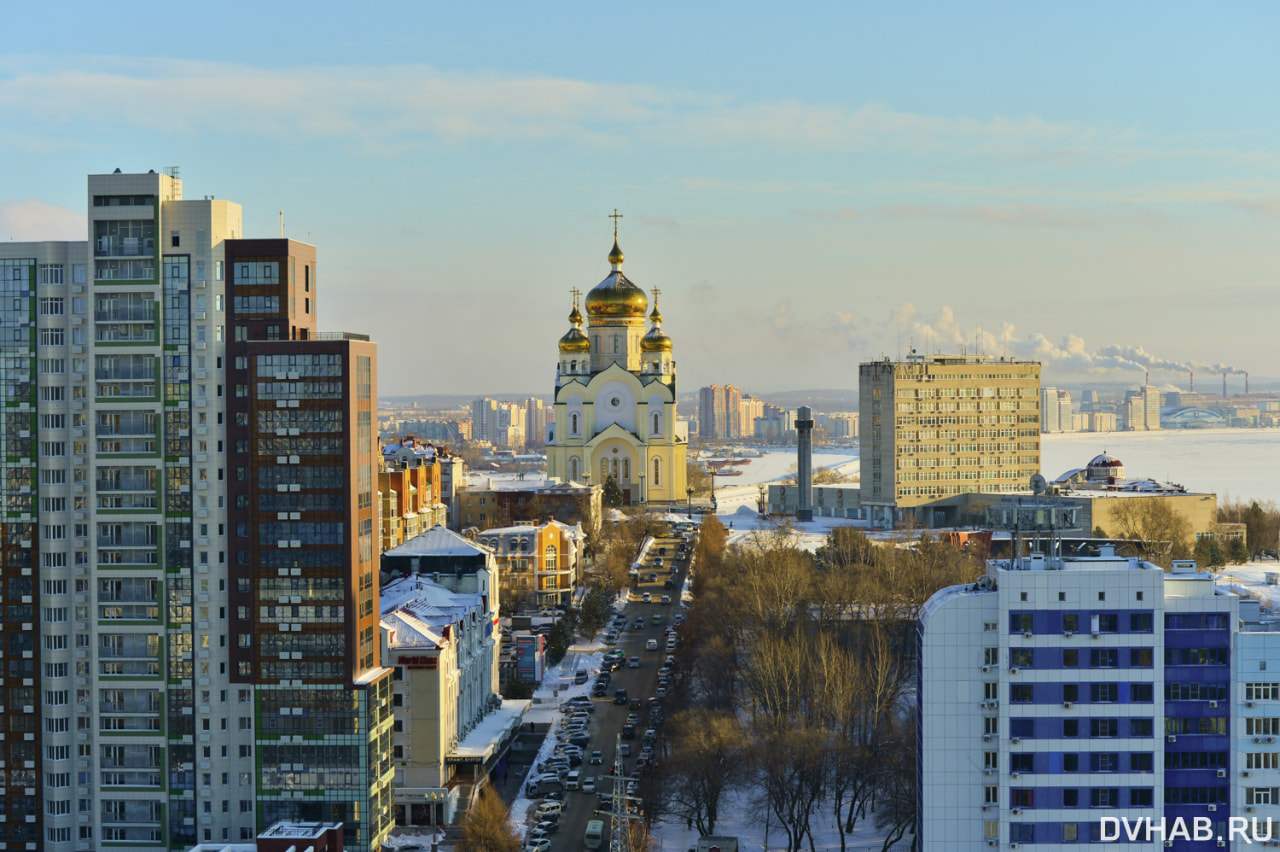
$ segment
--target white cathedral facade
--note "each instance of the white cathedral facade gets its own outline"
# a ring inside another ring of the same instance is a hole
[[[548,476],[603,486],[612,478],[629,504],[672,504],[686,502],[687,429],[676,421],[676,369],[671,338],[662,331],[655,289],[650,329],[645,330],[648,299],[620,270],[625,257],[617,245],[616,231],[609,275],[585,296],[587,326],[575,300],[569,319],[573,327],[560,339],[555,392],[554,421],[547,429]]]

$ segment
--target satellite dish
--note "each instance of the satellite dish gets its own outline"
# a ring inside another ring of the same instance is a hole
[[[1041,473],[1035,473],[1030,480],[1030,486],[1033,493],[1038,495],[1043,494],[1047,491],[1047,482]]]

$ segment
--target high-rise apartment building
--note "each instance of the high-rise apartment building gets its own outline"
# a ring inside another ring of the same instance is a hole
[[[742,437],[742,398],[740,389],[732,385],[721,386],[712,385],[699,389],[699,435],[705,440],[730,440]]]
[[[1243,600],[1190,563],[1176,563],[1171,574],[1138,559],[1117,557],[1106,546],[1099,557],[1065,559],[1050,553],[992,563],[978,584],[941,590],[925,606],[921,615],[919,677],[919,827],[922,852],[1025,848],[1063,849],[1115,839],[1121,818],[1140,831],[1145,819],[1159,834],[1139,835],[1129,848],[1253,848],[1228,832],[1228,820],[1280,819],[1277,717],[1280,713],[1279,630],[1255,601]],[[1208,841],[1171,834],[1179,819],[1189,828],[1199,819],[1212,831]],[[1025,506],[1019,510],[1047,517],[1050,507]]]
[[[1047,387],[1042,389],[1041,398],[1041,431],[1045,433],[1068,432],[1075,431],[1073,410],[1071,396],[1069,391]]]
[[[977,356],[911,356],[899,363],[886,360],[861,364],[859,386],[859,428],[862,444],[860,464],[862,505],[870,510],[871,520],[894,524],[908,511],[919,516],[930,503],[958,495],[977,493],[1005,493],[1029,490],[1031,476],[1040,473],[1040,364]]]
[[[267,465],[245,461],[252,448],[285,470],[296,454],[309,472],[317,456],[303,449],[274,453],[306,435],[272,432],[280,447],[253,444],[263,435],[229,435],[231,401],[264,406],[257,395],[286,411],[324,407],[307,399],[315,379],[261,384],[235,380],[231,373],[229,245],[242,235],[240,206],[218,199],[185,200],[176,175],[117,173],[88,178],[88,242],[0,243],[0,362],[6,394],[0,426],[6,516],[0,528],[0,574],[6,597],[0,616],[4,670],[0,784],[4,789],[0,848],[68,852],[106,848],[184,848],[195,843],[248,840],[270,821],[273,806],[260,797],[264,757],[277,733],[264,728],[264,690],[289,688],[296,678],[270,680],[240,671],[232,653],[257,636],[236,628],[235,594],[259,594],[248,574],[266,566],[234,564],[245,549],[232,528],[229,483]],[[280,266],[273,281],[246,282],[244,311],[270,314],[270,286],[298,281],[292,268]],[[288,760],[296,775],[280,794],[302,805],[311,756],[301,748]],[[314,447],[356,444],[347,420],[332,420]],[[279,303],[273,310],[315,314],[300,292],[298,305]],[[307,620],[297,591],[298,617],[271,624],[277,632]],[[253,356],[247,331],[238,357]],[[326,602],[327,619],[344,615]],[[367,849],[353,833],[348,845]]]
[[[1127,431],[1152,431],[1161,429],[1160,416],[1160,395],[1158,389],[1145,384],[1140,390],[1126,392],[1123,410]]]

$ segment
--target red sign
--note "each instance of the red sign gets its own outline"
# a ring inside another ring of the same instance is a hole
[[[438,666],[438,658],[431,656],[402,656],[397,658],[397,664],[412,669],[436,669]]]

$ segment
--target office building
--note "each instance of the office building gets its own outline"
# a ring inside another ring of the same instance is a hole
[[[886,360],[860,364],[859,392],[861,501],[873,521],[892,526],[909,514],[926,525],[935,525],[931,504],[961,495],[1029,491],[1031,478],[1040,469],[1040,364],[977,356],[912,356],[898,363]]]
[[[1228,838],[1227,818],[1280,819],[1277,717],[1280,713],[1279,622],[1187,562],[1175,563],[1172,574],[1139,559],[1118,557],[1105,545],[1098,556],[1063,559],[1052,545],[1019,559],[992,562],[978,584],[941,590],[925,605],[920,619],[919,702],[920,849],[957,851],[1002,848],[1065,849],[1104,839],[1102,817],[1167,821],[1209,820],[1215,837]],[[1026,505],[995,510],[1020,517],[1023,530],[1044,532],[1063,507]],[[1221,844],[1157,836],[1131,848],[1247,848],[1239,839]]]
[[[297,423],[266,434],[247,417],[327,407],[309,399],[311,380],[295,381],[314,364],[275,368],[252,382],[232,369],[232,357],[256,362],[255,342],[290,343],[285,323],[265,320],[283,311],[314,320],[314,295],[296,282],[314,283],[314,249],[297,243],[288,256],[311,270],[295,272],[282,253],[238,278],[229,267],[233,244],[242,236],[240,206],[213,198],[185,200],[177,175],[117,173],[88,177],[88,242],[0,243],[0,343],[6,398],[0,425],[6,516],[0,537],[0,575],[8,596],[0,617],[6,666],[0,729],[0,785],[5,788],[0,846],[70,852],[110,847],[141,849],[251,840],[281,812],[300,807],[313,769],[305,749],[289,755],[289,779],[266,798],[291,801],[285,809],[260,797],[262,772],[278,735],[262,731],[264,689],[279,690],[299,679],[281,677],[268,684],[243,664],[265,628],[255,583],[265,565],[240,562],[247,539],[233,535],[233,510],[256,538],[272,522],[289,528],[295,511],[336,529],[335,515],[311,517],[311,504],[249,519],[249,499],[267,495],[248,479],[271,468],[312,471],[318,457],[357,443],[345,420],[329,419],[318,436]],[[292,529],[270,544],[303,558],[318,547],[306,531]],[[231,314],[264,318],[253,337],[230,341]],[[372,834],[351,834],[347,848],[373,848]],[[375,812],[364,809],[346,828],[362,832]],[[276,633],[304,619],[271,622]],[[235,312],[230,303],[236,285],[243,300]],[[325,617],[343,618],[337,599]]]
[[[1161,429],[1160,416],[1160,393],[1154,386],[1144,385],[1140,390],[1126,392],[1123,408],[1125,427],[1128,431],[1151,431]]]
[[[1042,389],[1041,400],[1041,431],[1045,433],[1068,432],[1076,431],[1074,419],[1070,392],[1050,387]]]
[[[743,403],[740,389],[732,385],[721,386],[713,385],[699,389],[699,435],[704,440],[734,440],[742,437],[743,420]],[[753,405],[748,407],[753,415],[761,406]]]
[[[649,331],[645,330],[647,295],[620,271],[624,258],[615,235],[610,273],[585,296],[587,331],[575,297],[569,317],[571,329],[560,338],[555,393],[554,425],[547,429],[547,476],[566,481],[603,486],[611,477],[628,504],[673,504],[685,502],[687,433],[676,417],[676,369],[672,340],[663,330],[655,289]]]

